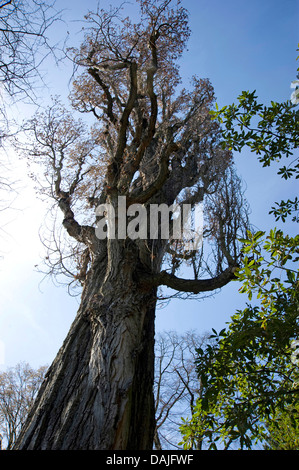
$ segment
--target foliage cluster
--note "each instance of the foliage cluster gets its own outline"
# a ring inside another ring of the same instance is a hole
[[[246,146],[257,155],[259,161],[265,167],[269,166],[275,162],[283,162],[277,173],[284,179],[299,178],[299,164],[297,156],[288,164],[287,159],[293,156],[299,144],[299,111],[297,106],[288,101],[281,103],[272,101],[270,106],[266,106],[258,102],[256,92],[243,91],[238,98],[238,103],[226,106],[220,109],[216,106],[216,111],[210,112],[223,126],[223,135],[225,144],[232,150],[239,152]],[[293,221],[298,221],[299,200],[296,196],[294,200],[276,202],[270,213],[274,214],[276,221],[280,220],[285,221],[288,215],[293,214]]]
[[[213,329],[214,343],[197,350],[197,371],[202,384],[202,394],[198,399],[191,419],[184,421],[181,430],[185,449],[198,448],[199,443],[205,442],[209,449],[227,449],[231,448],[250,449],[262,443],[265,449],[298,449],[298,396],[299,388],[298,351],[299,324],[298,320],[299,304],[299,284],[298,271],[299,249],[299,235],[291,236],[274,227],[268,234],[262,230],[255,233],[247,231],[247,237],[241,239],[243,256],[236,276],[241,285],[240,292],[247,294],[249,302],[244,310],[235,312],[227,328],[218,333]],[[241,151],[245,145],[255,152],[264,167],[276,162],[282,162],[277,174],[284,179],[299,178],[299,167],[298,158],[294,153],[298,146],[298,110],[291,102],[273,103],[269,107],[259,104],[255,93],[244,92],[239,96],[238,103],[213,112],[214,118],[222,122],[225,141],[233,151]],[[288,216],[292,216],[292,222],[298,222],[298,197],[275,204],[271,211],[277,221],[285,222]],[[289,157],[293,157],[291,163],[285,164]]]

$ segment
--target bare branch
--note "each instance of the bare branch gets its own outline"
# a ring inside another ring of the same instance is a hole
[[[17,2],[14,0],[1,4],[0,31],[0,80],[6,92],[11,96],[18,94],[28,97],[32,97],[34,89],[33,84],[33,80],[38,77],[42,81],[40,65],[50,53],[55,57],[54,51],[57,51],[57,47],[51,45],[47,37],[47,33],[50,28],[56,21],[60,20],[59,14],[55,11],[53,3],[47,4],[42,0],[36,1],[30,1],[25,5],[23,1]]]
[[[117,124],[117,119],[115,116],[113,112],[113,99],[110,93],[109,88],[104,82],[101,78],[98,72],[93,68],[89,68],[88,71],[90,74],[102,88],[108,101],[107,112],[108,117],[113,124]]]
[[[233,267],[229,267],[219,275],[213,278],[204,280],[200,279],[199,280],[185,279],[179,278],[171,274],[166,271],[162,271],[158,274],[154,276],[149,277],[145,276],[140,280],[140,284],[145,287],[163,285],[175,290],[179,291],[188,292],[196,294],[203,292],[211,291],[215,290],[220,289],[226,285],[231,281],[236,278],[235,273],[238,268],[237,265]]]
[[[118,136],[118,143],[114,160],[117,164],[119,166],[123,158],[124,151],[126,146],[127,137],[126,136],[128,127],[128,123],[130,115],[133,109],[137,96],[137,65],[134,61],[130,65],[130,90],[128,100],[122,116],[120,120],[120,128]]]

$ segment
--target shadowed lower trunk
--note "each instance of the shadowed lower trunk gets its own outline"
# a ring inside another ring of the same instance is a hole
[[[104,264],[102,259],[95,261],[89,273],[79,310],[66,339],[57,356],[47,373],[36,401],[14,449],[63,449],[74,450],[78,449],[93,450],[147,450],[152,448],[154,429],[154,406],[153,389],[154,367],[154,326],[156,295],[155,289],[146,292],[138,287],[138,280],[134,278],[134,263],[130,260],[122,258],[116,248],[112,259]]]

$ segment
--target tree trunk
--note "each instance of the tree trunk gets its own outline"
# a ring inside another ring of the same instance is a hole
[[[155,423],[154,416],[153,381],[154,377],[154,329],[156,294],[156,289],[143,290],[139,285],[136,271],[138,256],[128,249],[122,248],[121,242],[111,241],[108,258],[98,257],[93,263],[88,275],[79,310],[66,339],[57,356],[47,373],[39,394],[14,449],[85,450],[152,450]]]

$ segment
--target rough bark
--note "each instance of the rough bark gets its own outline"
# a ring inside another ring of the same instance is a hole
[[[132,449],[147,450],[152,448],[154,428],[154,410],[153,387],[154,365],[154,325],[156,294],[155,289],[142,290],[134,276],[137,268],[128,255],[131,251],[115,245],[108,275],[107,275],[103,258],[96,259],[89,274],[81,305],[67,337],[56,358],[50,367],[28,420],[17,441],[15,449],[70,450],[127,450]]]

